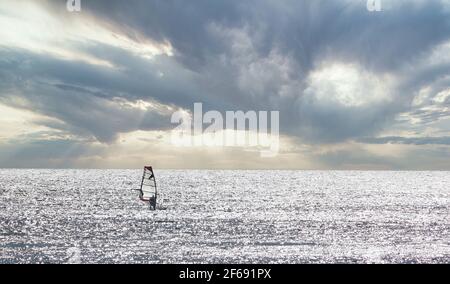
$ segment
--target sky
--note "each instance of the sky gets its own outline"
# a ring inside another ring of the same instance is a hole
[[[450,0],[380,0],[382,11],[369,11],[366,0],[213,0],[155,0],[151,1],[81,0],[81,11],[68,12],[65,0],[51,1],[1,0],[0,5],[0,168],[142,168],[145,164],[158,168],[183,169],[291,169],[344,170],[450,170]],[[194,103],[202,103],[205,111],[279,111],[280,148],[278,155],[263,158],[256,147],[197,146],[180,147],[172,143],[171,134],[176,125],[171,123],[171,114],[180,110],[192,116]]]

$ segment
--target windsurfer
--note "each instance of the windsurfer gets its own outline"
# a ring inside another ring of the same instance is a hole
[[[157,197],[153,196],[149,198],[149,204],[151,209],[154,210],[156,209],[156,198]]]

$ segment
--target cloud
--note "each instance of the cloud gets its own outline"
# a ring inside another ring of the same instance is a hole
[[[0,32],[0,103],[41,116],[34,124],[63,134],[71,139],[114,145],[125,134],[140,131],[166,131],[170,129],[170,114],[179,107],[190,111],[195,102],[202,102],[205,110],[280,110],[280,132],[303,144],[323,146],[357,141],[379,145],[393,143],[439,145],[446,141],[431,137],[445,137],[449,128],[450,18],[449,2],[439,0],[383,1],[386,9],[378,14],[366,10],[366,1],[353,0],[281,1],[256,0],[244,1],[146,1],[136,0],[82,1],[82,13],[68,13],[63,2],[48,0],[38,4],[30,1],[3,1],[0,5],[0,24],[4,27]],[[371,160],[370,155],[358,151],[361,162]],[[405,133],[411,134],[419,140],[408,138]],[[380,164],[389,159],[380,157]],[[322,159],[333,165],[332,159]],[[43,148],[46,140],[41,138]]]

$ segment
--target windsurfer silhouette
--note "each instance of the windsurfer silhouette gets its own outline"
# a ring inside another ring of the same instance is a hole
[[[156,198],[157,197],[153,196],[149,198],[149,204],[151,209],[154,210],[156,209]]]

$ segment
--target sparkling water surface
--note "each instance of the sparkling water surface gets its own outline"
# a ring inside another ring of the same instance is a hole
[[[369,172],[347,171],[251,171],[155,170],[156,178],[166,210],[151,211],[139,200],[136,192],[131,190],[139,186],[142,170],[7,170],[0,170],[0,263],[231,263],[450,263],[450,172]]]

